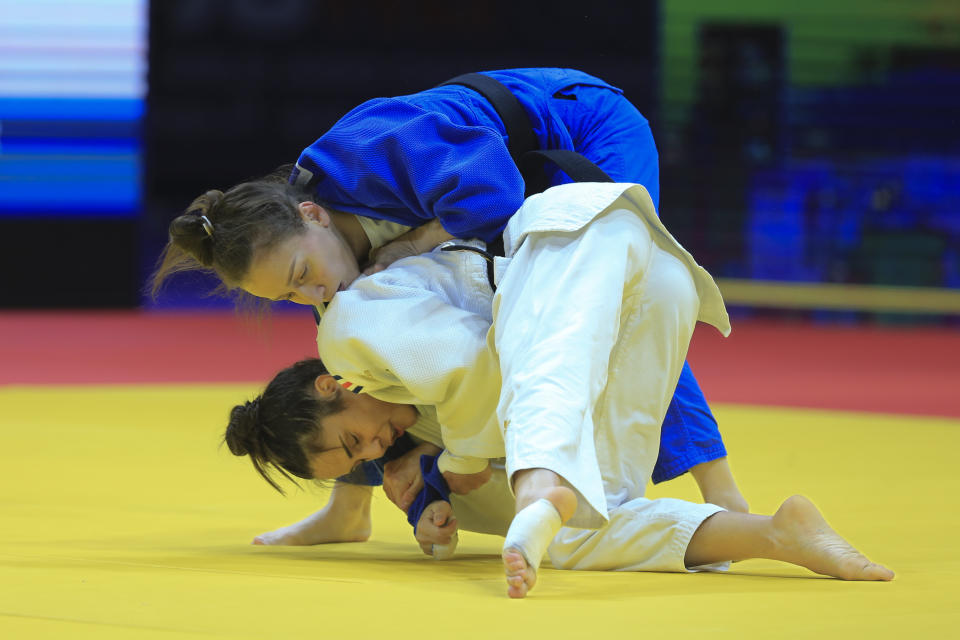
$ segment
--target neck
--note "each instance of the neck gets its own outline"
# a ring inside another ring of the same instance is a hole
[[[343,237],[345,241],[357,259],[358,263],[362,265],[367,261],[371,247],[369,239],[357,219],[355,215],[347,213],[327,209],[330,215],[333,224]]]

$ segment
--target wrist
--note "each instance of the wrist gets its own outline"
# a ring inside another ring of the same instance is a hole
[[[449,472],[460,475],[470,475],[482,472],[486,469],[490,462],[485,458],[464,457],[453,455],[448,450],[444,450],[438,458],[437,465],[441,473]]]
[[[443,228],[438,219],[434,219],[427,223],[413,230],[411,238],[419,253],[425,253],[430,251],[443,242],[452,239],[454,236],[449,233]]]

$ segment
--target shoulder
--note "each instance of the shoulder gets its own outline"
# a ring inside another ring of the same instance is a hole
[[[537,88],[547,94],[552,96],[555,91],[575,85],[581,85],[602,87],[621,92],[618,88],[599,78],[579,70],[567,68],[519,68],[482,72],[512,88],[524,85]]]

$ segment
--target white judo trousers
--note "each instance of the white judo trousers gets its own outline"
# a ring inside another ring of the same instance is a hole
[[[691,503],[686,501],[668,498],[652,500],[639,497],[608,508],[609,522],[596,529],[561,528],[547,551],[554,568],[572,570],[659,571],[680,572],[697,570],[685,567],[684,558],[691,537],[704,520],[722,509],[716,505]],[[505,536],[514,512],[514,501],[509,489],[503,468],[495,465],[491,480],[482,487],[466,495],[451,494],[450,498],[459,529],[501,536]]]
[[[699,312],[699,296],[687,264],[654,243],[646,222],[633,211],[614,208],[575,233],[530,233],[514,256],[501,281],[494,309],[495,344],[501,362],[502,390],[497,414],[504,431],[508,478],[521,469],[546,468],[562,476],[578,493],[578,511],[548,549],[552,561],[559,568],[683,570],[683,553],[698,525],[721,508],[672,500],[651,502],[643,497],[659,453],[660,428],[682,368]],[[570,527],[603,527],[595,532]]]

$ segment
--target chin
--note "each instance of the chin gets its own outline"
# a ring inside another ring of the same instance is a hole
[[[401,426],[406,429],[412,426],[418,420],[418,411],[411,405],[403,405],[398,409],[397,422],[398,426]]]

